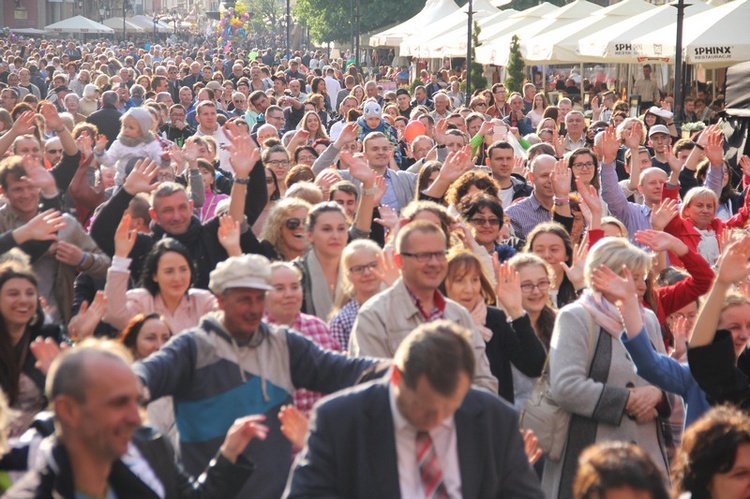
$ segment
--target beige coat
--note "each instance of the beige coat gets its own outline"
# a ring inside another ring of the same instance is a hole
[[[407,335],[424,322],[424,317],[412,300],[402,279],[399,279],[393,286],[368,300],[360,309],[350,335],[349,351],[350,357],[367,356],[385,358],[393,358],[397,348]],[[498,394],[498,382],[491,373],[489,363],[485,351],[485,343],[475,328],[470,315],[461,305],[445,297],[446,306],[443,318],[454,322],[470,330],[477,360],[474,384],[489,390],[494,394]]]
[[[555,462],[548,459],[545,464],[542,486],[546,496],[551,499],[572,497],[570,486],[576,470],[578,456],[584,446],[598,442],[617,440],[635,443],[648,453],[667,481],[668,474],[668,464],[658,418],[646,424],[639,424],[624,413],[629,395],[628,387],[640,387],[650,385],[637,375],[635,366],[619,338],[615,338],[602,329],[596,337],[592,365],[596,365],[596,371],[607,372],[605,384],[595,381],[590,377],[590,323],[589,314],[580,303],[574,302],[561,309],[555,323],[549,356],[550,380],[551,395],[562,408],[573,414],[566,446],[559,461]],[[665,353],[657,317],[648,309],[646,315],[646,330],[658,353]]]

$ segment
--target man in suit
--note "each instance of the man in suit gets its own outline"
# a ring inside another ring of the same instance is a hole
[[[539,483],[525,455],[515,411],[495,396],[470,388],[474,372],[475,359],[469,331],[449,321],[438,321],[419,326],[399,345],[388,381],[372,382],[325,399],[315,408],[305,447],[298,457],[287,484],[285,497],[407,498],[418,497],[441,498],[544,498]]]
[[[206,479],[193,483],[175,459],[174,451],[166,438],[155,430],[141,426],[139,411],[140,388],[136,377],[125,358],[129,353],[120,351],[118,345],[93,341],[65,352],[53,364],[47,378],[46,395],[53,404],[58,434],[42,444],[37,467],[25,475],[4,497],[10,498],[45,497],[75,498],[80,497],[134,497],[145,498],[234,497],[254,470],[254,464],[241,453],[253,437],[264,439],[268,429],[259,422],[265,418],[256,415],[238,419],[230,429],[219,452],[207,469]]]

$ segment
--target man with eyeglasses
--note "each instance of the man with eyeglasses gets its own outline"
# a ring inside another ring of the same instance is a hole
[[[244,116],[247,110],[247,99],[245,95],[239,91],[235,91],[232,95],[232,105],[233,109],[230,113],[230,118],[235,116],[244,118]]]
[[[497,394],[498,382],[491,374],[483,340],[475,328],[468,312],[459,304],[447,298],[438,290],[447,273],[447,246],[446,235],[438,225],[422,220],[415,220],[404,226],[398,234],[395,245],[394,263],[401,271],[401,278],[390,288],[371,298],[361,307],[350,336],[349,353],[351,357],[364,356],[392,358],[401,342],[419,325],[443,319],[449,320],[471,331],[476,363],[474,383]]]
[[[510,106],[506,101],[507,91],[502,83],[497,83],[490,87],[493,95],[494,105],[486,110],[486,114],[493,118],[503,119],[510,114],[511,110]]]
[[[59,138],[58,137],[54,137],[47,140],[44,145],[44,158],[46,163],[51,166],[57,165],[61,161],[63,154],[63,148]]]
[[[187,139],[196,133],[196,129],[186,123],[186,109],[180,104],[175,104],[169,108],[169,121],[160,128],[160,133],[162,137],[177,144],[178,146],[182,147]]]

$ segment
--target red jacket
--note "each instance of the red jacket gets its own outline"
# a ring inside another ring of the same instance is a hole
[[[678,238],[686,244],[688,248],[697,253],[699,244],[701,240],[701,235],[694,227],[693,222],[678,215],[669,222],[664,231]],[[723,232],[725,228],[744,228],[750,215],[750,196],[746,196],[744,205],[738,211],[734,216],[725,222],[718,218],[714,218],[709,227],[716,233],[717,237]],[[673,266],[684,267],[679,257],[670,252],[669,254],[670,262]]]

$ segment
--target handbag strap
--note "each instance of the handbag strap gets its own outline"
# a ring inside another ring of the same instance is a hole
[[[587,316],[588,327],[588,350],[589,354],[588,361],[589,369],[593,360],[595,343],[596,343],[598,329],[596,328],[596,324],[594,320],[593,315],[584,308],[584,310]],[[537,384],[540,383],[545,376],[549,377],[549,368],[550,352],[547,353],[541,376],[537,379]]]

